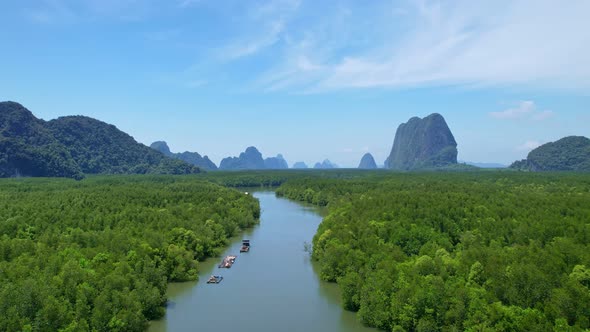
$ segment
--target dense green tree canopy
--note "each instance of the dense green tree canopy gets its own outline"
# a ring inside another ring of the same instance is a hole
[[[321,278],[339,283],[345,309],[357,311],[361,321],[368,325],[386,330],[402,331],[581,331],[590,328],[590,176],[573,174],[532,174],[507,172],[384,174],[365,178],[347,179],[292,179],[282,184],[277,193],[287,197],[320,205],[328,205],[330,213],[321,224],[313,241],[313,257],[321,263]]]
[[[227,239],[257,222],[260,214],[257,200],[240,192],[202,181],[193,177],[147,176],[92,177],[79,182],[60,179],[0,179],[0,324],[1,331],[144,331],[148,320],[160,317],[163,313],[166,300],[166,284],[171,281],[195,280],[198,275],[198,261],[218,253],[219,249],[227,244]]]
[[[321,279],[339,283],[344,308],[358,312],[359,319],[367,325],[394,331],[581,331],[590,329],[590,175],[565,173],[474,172],[393,173],[385,171],[325,170],[321,171],[279,171],[215,172],[194,176],[126,176],[92,177],[79,182],[61,179],[5,179],[0,182],[0,318],[0,330],[62,331],[142,331],[148,319],[162,316],[167,281],[196,279],[199,260],[216,254],[233,234],[256,223],[260,212],[255,198],[218,186],[280,186],[276,194],[330,208],[313,240],[313,258],[319,261]]]

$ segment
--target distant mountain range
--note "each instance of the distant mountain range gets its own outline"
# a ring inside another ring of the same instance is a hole
[[[308,169],[308,167],[306,163],[304,162],[297,162],[293,164],[292,168],[295,169]]]
[[[264,159],[256,147],[249,147],[237,157],[229,157],[225,158],[221,161],[219,169],[222,170],[252,170],[275,169],[288,169],[288,164],[282,155],[278,154],[277,156]]]
[[[318,162],[314,165],[314,169],[331,169],[338,168],[338,165],[335,164],[331,162],[327,159],[325,159],[322,163]]]
[[[284,158],[281,154],[279,154],[275,157],[271,157],[264,160],[264,164],[266,169],[287,169],[289,168],[288,164]]]
[[[67,116],[49,121],[38,119],[27,109],[20,104],[13,102],[0,102],[0,177],[26,176],[83,178],[85,174],[179,174],[200,173],[199,168],[181,161],[167,157],[134,140],[131,136],[119,130],[114,126],[89,117],[79,116]]]
[[[89,117],[81,116],[66,116],[48,121],[36,118],[28,109],[15,102],[0,102],[0,177],[36,176],[43,177],[66,177],[81,179],[87,174],[190,174],[199,173],[201,169],[214,170],[218,167],[207,157],[195,152],[172,153],[164,140],[151,143],[151,148],[139,143],[132,137],[111,125]],[[391,152],[385,163],[385,168],[397,170],[447,169],[456,170],[482,168],[506,168],[506,164],[490,163],[457,162],[457,144],[444,118],[436,112],[422,119],[415,117],[398,127]],[[590,139],[579,136],[571,136],[541,146],[530,152],[527,159],[515,162],[509,168],[525,171],[590,171]],[[243,170],[288,169],[288,163],[281,154],[264,159],[258,149],[250,146],[237,157],[227,157],[220,162],[219,170]],[[368,153],[361,158],[358,169],[376,169],[377,165],[372,155]],[[339,167],[327,159],[314,165],[314,169],[330,169]],[[296,162],[292,168],[302,169],[309,168],[304,162]]]
[[[216,170],[217,166],[206,156],[202,157],[199,153],[195,152],[188,152],[188,151],[180,153],[172,153],[168,145],[165,141],[156,141],[151,144],[150,147],[155,150],[160,152],[167,156],[172,158],[181,160],[185,162],[196,166],[206,170]]]

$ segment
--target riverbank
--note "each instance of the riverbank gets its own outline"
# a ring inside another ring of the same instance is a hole
[[[376,331],[363,327],[356,319],[355,314],[341,309],[340,296],[336,285],[320,281],[316,269],[303,245],[311,241],[322,218],[320,209],[277,197],[273,191],[259,191],[252,194],[261,201],[261,223],[234,240],[220,258],[207,260],[200,265],[200,282],[170,284],[168,289],[169,305],[166,316],[163,320],[152,322],[149,332],[209,330],[222,331],[274,331],[287,329],[291,331],[342,331],[347,332]],[[216,266],[221,258],[229,254],[237,254],[238,258],[233,268],[220,270]],[[239,254],[242,237],[252,240],[252,250],[248,253]],[[212,274],[224,275],[223,283],[216,285],[206,284],[206,278]]]

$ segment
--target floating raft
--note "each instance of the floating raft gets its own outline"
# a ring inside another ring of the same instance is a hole
[[[221,268],[232,268],[230,267],[234,264],[237,257],[238,256],[229,255],[228,257],[227,255],[219,265],[218,267]]]
[[[223,279],[223,276],[212,276],[208,279],[207,283],[210,284],[216,284],[220,283]]]

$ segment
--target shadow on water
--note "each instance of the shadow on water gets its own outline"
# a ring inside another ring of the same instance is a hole
[[[219,269],[217,265],[222,257],[209,259],[200,264],[200,281],[170,284],[168,290],[169,304],[165,318],[151,323],[149,332],[173,331],[265,331],[340,331],[344,332],[377,331],[361,326],[354,313],[345,311],[340,307],[340,297],[337,285],[320,281],[317,263],[313,262],[304,247],[305,242],[310,244],[325,211],[312,206],[302,205],[286,199],[276,197],[273,191],[250,191],[261,201],[261,224],[233,239],[222,256],[230,254],[239,255],[232,269]],[[242,238],[251,240],[251,252],[243,254],[239,253]],[[224,279],[220,284],[206,284],[207,277],[213,274],[223,275]]]

